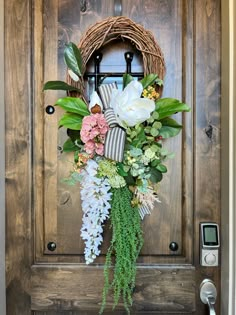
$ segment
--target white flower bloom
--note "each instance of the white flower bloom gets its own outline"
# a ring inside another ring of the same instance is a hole
[[[115,115],[118,122],[122,127],[133,126],[139,123],[141,123],[150,118],[150,114],[154,111],[155,107],[155,102],[147,98],[140,98],[143,90],[142,84],[138,81],[134,80],[127,85],[123,91],[120,91],[116,89],[112,89],[111,99],[110,103],[114,110]]]
[[[83,172],[83,181],[84,185],[81,191],[82,209],[84,213],[82,221],[83,223],[81,230],[81,236],[85,243],[85,248],[84,252],[85,256],[86,264],[92,263],[96,257],[100,254],[99,246],[101,245],[103,240],[102,236],[103,230],[103,224],[105,220],[109,217],[111,194],[109,191],[111,187],[106,179],[96,177],[97,173],[98,164],[93,160],[89,160],[85,169]]]

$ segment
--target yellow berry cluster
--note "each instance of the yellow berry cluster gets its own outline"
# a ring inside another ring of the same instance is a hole
[[[146,98],[148,98],[155,101],[156,100],[159,98],[159,93],[156,92],[154,87],[150,86],[148,88],[143,90],[142,96]]]

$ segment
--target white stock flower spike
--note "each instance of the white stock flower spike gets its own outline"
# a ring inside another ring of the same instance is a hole
[[[81,190],[81,195],[83,215],[83,222],[81,230],[81,236],[85,243],[85,247],[84,252],[85,256],[86,264],[91,264],[98,255],[99,257],[100,251],[99,247],[102,243],[103,239],[102,235],[103,231],[103,224],[105,220],[109,217],[111,194],[109,191],[111,187],[106,179],[96,177],[97,173],[98,165],[94,160],[88,160],[87,166],[82,175],[83,177],[83,186]]]

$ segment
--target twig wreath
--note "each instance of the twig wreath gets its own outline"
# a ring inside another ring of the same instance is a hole
[[[102,302],[100,314],[104,311],[108,293],[112,291],[114,298],[114,309],[121,299],[128,314],[132,305],[132,293],[135,287],[136,269],[136,262],[143,244],[142,221],[146,215],[151,213],[156,202],[160,202],[157,195],[158,185],[167,169],[164,162],[171,156],[163,146],[165,139],[175,136],[179,133],[182,127],[177,121],[170,117],[178,112],[186,112],[191,109],[184,103],[172,98],[161,98],[158,89],[162,85],[165,72],[165,65],[163,55],[159,46],[151,33],[138,24],[125,17],[112,17],[104,20],[91,27],[83,36],[78,46],[73,43],[67,44],[64,53],[65,64],[68,68],[67,82],[59,81],[50,81],[44,84],[44,90],[66,90],[68,96],[59,99],[54,103],[66,111],[59,121],[59,126],[67,129],[68,139],[63,146],[63,152],[74,152],[74,168],[69,178],[64,180],[69,184],[81,183],[81,196],[83,215],[83,220],[81,230],[81,236],[85,243],[85,263],[92,264],[100,253],[100,246],[103,240],[103,227],[109,219],[112,236],[106,255],[104,270],[104,284]],[[144,78],[138,82],[130,74],[124,73],[123,78],[123,91],[118,90],[116,83],[102,84],[90,97],[90,102],[86,101],[84,95],[84,75],[87,63],[95,51],[117,39],[128,40],[142,53],[144,68]]]
[[[97,51],[106,45],[118,39],[118,40],[127,41],[134,45],[137,50],[142,54],[143,61],[144,75],[151,74],[151,73],[158,74],[159,79],[163,79],[165,74],[165,66],[164,57],[162,52],[152,33],[144,28],[142,25],[136,23],[127,17],[120,16],[118,17],[110,17],[99,22],[89,28],[82,37],[78,46],[80,50],[83,63],[82,66],[82,74],[79,81],[75,86],[79,87],[83,91],[84,83],[83,76],[86,70],[86,66],[95,51]],[[69,84],[75,84],[69,75],[67,79]]]

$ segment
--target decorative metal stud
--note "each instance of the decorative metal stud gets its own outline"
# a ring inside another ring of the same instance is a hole
[[[46,113],[50,115],[54,113],[55,111],[55,110],[54,106],[50,105],[49,104],[46,108]]]
[[[172,251],[177,251],[179,247],[177,243],[175,242],[171,242],[169,245],[169,249]]]
[[[49,242],[47,245],[48,250],[51,251],[55,251],[56,247],[56,243],[54,242]]]

